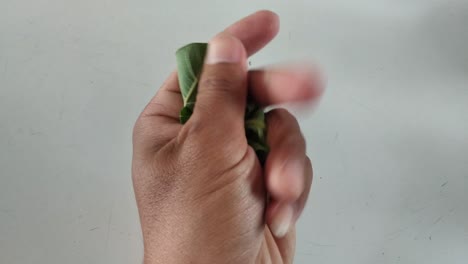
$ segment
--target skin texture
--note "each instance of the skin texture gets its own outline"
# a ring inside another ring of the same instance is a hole
[[[309,193],[312,180],[312,165],[306,154],[305,142],[296,119],[285,109],[274,109],[267,114],[268,132],[268,143],[271,150],[263,169],[252,148],[248,146],[244,130],[244,115],[247,92],[251,93],[257,102],[265,106],[275,104],[316,100],[324,88],[317,73],[311,70],[284,67],[266,68],[248,72],[247,67],[247,57],[264,47],[279,31],[279,20],[277,15],[268,11],[260,11],[237,22],[212,39],[201,78],[194,114],[184,126],[179,123],[179,112],[182,107],[182,99],[177,80],[177,73],[172,73],[140,115],[134,127],[132,176],[144,239],[144,260],[146,264],[155,263],[292,263],[295,249],[295,223],[303,210]]]

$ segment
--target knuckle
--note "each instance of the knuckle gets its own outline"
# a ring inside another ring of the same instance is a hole
[[[213,77],[208,77],[202,80],[200,84],[202,88],[200,92],[206,91],[204,92],[219,92],[223,93],[232,91],[232,89],[236,84],[235,80],[232,79],[227,77],[219,76],[211,76]]]
[[[296,127],[298,126],[298,123],[295,117],[287,110],[283,108],[277,108],[279,109],[275,109],[268,113],[267,117],[267,121],[277,129],[283,129],[287,128]]]
[[[293,115],[286,109],[284,108],[277,108],[279,109],[275,109],[275,111],[274,111],[278,117],[278,118],[283,119],[287,118]]]
[[[183,126],[182,127],[176,139],[177,144],[181,146],[186,145],[186,144],[194,141],[194,139],[192,138],[196,137],[196,135],[200,134],[204,127],[196,117],[197,116],[192,116],[190,120]]]
[[[219,164],[238,160],[242,157],[239,156],[244,153],[243,150],[247,149],[247,142],[244,136],[244,129],[234,129],[227,133],[228,130],[215,128],[212,126],[203,122],[203,120],[198,120],[194,119],[189,121],[181,130],[177,139],[177,144],[182,149],[182,153],[186,154],[187,159],[184,163],[197,158],[201,160],[224,161]]]
[[[297,142],[301,145],[305,147],[306,145],[306,140],[302,132],[300,130],[299,132],[296,136],[297,138]]]
[[[138,153],[142,154],[147,155],[157,152],[165,145],[170,142],[174,135],[178,130],[177,126],[166,125],[157,118],[146,117],[144,116],[140,116],[135,123],[132,133],[132,142],[134,150],[134,153]]]
[[[144,123],[140,115],[136,121],[133,127],[132,136],[133,142],[135,143],[141,136],[141,135],[145,129],[144,127]]]
[[[303,137],[303,136],[289,134],[285,134],[284,139],[284,140],[281,145],[281,148],[288,149],[293,149],[295,152],[300,153],[302,154],[306,152],[305,149],[305,141]]]
[[[287,145],[297,145],[305,147],[306,143],[305,137],[301,131],[299,124],[295,117],[287,110],[283,108],[279,108],[281,109],[276,109],[269,113],[267,121],[269,126],[269,130],[275,133],[275,138],[279,139]]]

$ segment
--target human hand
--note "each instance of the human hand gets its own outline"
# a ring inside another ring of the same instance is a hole
[[[132,174],[144,239],[145,263],[291,263],[294,255],[295,241],[295,223],[304,208],[312,181],[312,169],[310,161],[306,155],[305,142],[296,119],[287,110],[277,109],[267,112],[268,135],[267,139],[271,150],[263,169],[253,150],[247,143],[244,128],[244,116],[247,93],[251,94],[256,102],[264,106],[299,101],[309,101],[318,98],[323,88],[318,75],[303,69],[275,68],[247,71],[247,57],[262,48],[277,34],[279,27],[278,17],[274,13],[261,11],[239,21],[211,40],[201,78],[194,113],[185,125],[179,124],[179,112],[183,105],[176,74],[172,74],[144,110],[135,124],[133,140],[134,148]]]

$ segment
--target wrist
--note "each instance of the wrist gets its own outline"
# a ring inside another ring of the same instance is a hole
[[[203,227],[193,228],[185,228],[181,227],[172,230],[166,229],[162,232],[155,233],[153,238],[145,238],[144,259],[144,264],[169,264],[202,263],[250,263],[258,252],[258,248],[251,246],[259,243],[248,245],[245,242],[245,236],[234,235],[230,232],[220,231],[222,230],[204,229]]]

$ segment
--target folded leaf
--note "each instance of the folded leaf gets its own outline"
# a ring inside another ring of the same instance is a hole
[[[184,106],[181,110],[180,115],[180,121],[183,125],[188,121],[193,112],[196,100],[196,96],[200,77],[207,49],[207,43],[192,43],[177,50],[176,55],[178,74],[179,84],[183,100]],[[269,151],[269,148],[266,141],[266,137],[267,129],[264,111],[264,109],[260,107],[251,100],[249,99],[246,107],[245,118],[245,132],[248,143],[255,151],[261,163],[264,164]]]
[[[178,72],[179,85],[183,99],[184,107],[180,113],[180,120],[182,124],[185,124],[193,112],[195,103],[200,74],[202,70],[207,48],[207,43],[192,43],[181,48],[176,52],[176,56]]]

